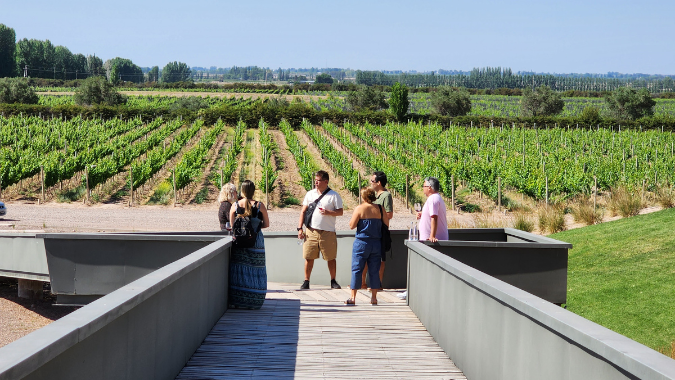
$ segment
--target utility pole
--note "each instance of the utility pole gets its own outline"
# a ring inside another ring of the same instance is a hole
[[[27,76],[28,67],[29,66],[25,65],[24,70],[24,78],[28,77]]]

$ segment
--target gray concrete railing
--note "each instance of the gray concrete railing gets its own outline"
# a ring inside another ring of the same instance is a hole
[[[182,258],[136,280],[76,311],[0,349],[0,380],[11,379],[173,379],[179,372],[218,320],[226,312],[230,239],[220,239]]]
[[[0,237],[0,276],[31,280],[44,281],[49,281],[49,275],[43,239],[38,238],[36,234],[2,234]]]
[[[647,347],[585,319],[533,295],[479,271],[439,252],[432,247],[420,242],[406,242],[409,249],[408,301],[411,308],[434,338],[470,380],[518,379],[523,380],[564,380],[589,379],[598,380],[635,379],[656,380],[675,379],[675,361]]]

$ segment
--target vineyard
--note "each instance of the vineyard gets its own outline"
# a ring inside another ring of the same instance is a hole
[[[339,176],[344,192],[357,196],[360,188],[368,185],[369,174],[379,169],[387,173],[391,189],[400,201],[423,201],[421,186],[424,176],[434,176],[440,179],[443,193],[450,199],[453,190],[460,187],[495,201],[507,190],[536,201],[561,202],[573,197],[621,187],[653,192],[672,187],[675,170],[675,139],[671,133],[655,130],[560,127],[524,128],[514,125],[479,127],[453,125],[447,128],[433,123],[387,123],[383,125],[325,122],[314,125],[305,120],[295,129],[286,121],[271,126],[261,119],[256,127],[241,121],[235,125],[227,125],[220,120],[209,126],[200,119],[191,122],[158,118],[146,123],[138,118],[127,120],[82,119],[78,117],[68,120],[15,116],[0,118],[0,191],[3,198],[61,201],[116,202],[139,204],[157,204],[214,202],[222,182],[254,179],[260,194],[274,193],[274,202],[282,206],[289,184],[283,183],[285,165],[280,158],[280,146],[271,131],[275,129],[295,161],[293,165],[300,179],[294,184],[308,190],[312,187],[312,172],[327,166]],[[140,97],[134,101],[151,106],[173,101],[164,97]],[[313,157],[307,144],[320,154]],[[206,102],[232,101],[213,98]],[[288,194],[298,198],[304,194]]]

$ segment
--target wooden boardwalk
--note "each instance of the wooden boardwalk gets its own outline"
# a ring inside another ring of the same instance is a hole
[[[356,307],[342,304],[349,296],[349,289],[332,290],[328,287],[313,285],[310,291],[298,291],[299,284],[270,283],[267,298],[261,311],[229,309],[212,330],[176,379],[235,379],[239,378],[316,379],[467,379],[433,339],[407,305],[396,297],[397,291],[378,292],[378,306],[369,305],[370,292],[359,291]]]

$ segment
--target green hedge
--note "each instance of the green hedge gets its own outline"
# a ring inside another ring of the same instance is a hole
[[[0,113],[5,116],[17,115],[53,117],[68,119],[80,115],[87,118],[100,117],[107,119],[118,117],[125,119],[140,117],[146,122],[161,116],[168,118],[180,117],[189,121],[202,117],[208,126],[221,119],[228,125],[235,125],[240,119],[249,125],[255,126],[261,118],[273,126],[277,126],[282,119],[286,119],[294,128],[298,128],[304,118],[316,125],[326,120],[339,124],[345,122],[382,124],[395,121],[395,117],[386,111],[366,112],[352,112],[337,110],[317,111],[306,103],[296,102],[285,105],[256,102],[247,106],[234,106],[228,105],[196,111],[185,109],[172,110],[168,108],[137,108],[125,106],[100,106],[86,107],[74,105],[62,105],[51,107],[39,105],[11,104],[0,104]],[[551,128],[555,126],[590,128],[623,128],[663,129],[667,131],[675,131],[675,118],[667,117],[654,117],[621,121],[604,119],[597,123],[589,123],[582,119],[569,117],[497,117],[475,116],[450,117],[437,115],[425,115],[409,114],[407,119],[424,123],[435,122],[445,126],[455,125],[485,127],[513,126],[532,128]]]

